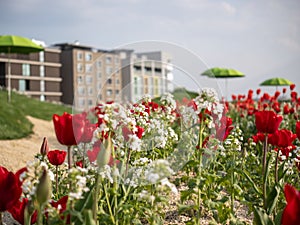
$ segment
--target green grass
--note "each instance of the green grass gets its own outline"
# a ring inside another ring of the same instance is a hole
[[[73,108],[51,103],[47,102],[40,102],[39,100],[27,97],[28,96],[18,94],[12,91],[11,101],[12,102],[8,103],[7,98],[7,92],[0,89],[0,140],[17,139],[25,137],[32,133],[33,126],[30,122],[25,116],[31,116],[36,118],[50,121],[54,113],[61,115],[64,111],[71,113]]]

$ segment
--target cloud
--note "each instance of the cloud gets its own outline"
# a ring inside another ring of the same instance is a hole
[[[286,37],[288,36],[280,38],[278,40],[279,44],[280,44],[285,47],[289,48],[289,49],[298,51],[300,50],[300,46],[299,42],[295,40],[290,37]]]
[[[236,12],[236,8],[230,4],[226,2],[222,2],[221,5],[223,9],[224,9],[226,13],[230,15],[234,15]]]

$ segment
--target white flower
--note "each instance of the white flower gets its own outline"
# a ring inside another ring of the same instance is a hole
[[[160,177],[157,173],[147,172],[146,173],[146,178],[149,182],[153,184],[157,182],[158,181]]]
[[[139,151],[141,150],[141,146],[142,142],[137,136],[138,135],[133,134],[135,135],[128,135],[129,139],[128,141],[129,147],[131,150],[135,151]]]
[[[174,194],[178,194],[178,191],[175,185],[170,182],[167,178],[163,178],[161,181],[161,183],[164,187],[165,186],[169,187]]]

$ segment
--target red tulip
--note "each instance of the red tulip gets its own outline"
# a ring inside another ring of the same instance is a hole
[[[282,215],[281,222],[282,225],[299,225],[300,223],[300,192],[297,190],[292,186],[288,184],[286,184],[284,188],[284,192],[287,203]]]
[[[258,95],[261,93],[261,89],[257,89],[256,92],[257,96]]]
[[[61,214],[67,209],[65,208],[67,208],[68,196],[65,196],[63,197],[57,201],[55,202],[56,201],[51,201],[50,204],[55,208],[59,210],[59,212],[61,215],[61,219],[64,220],[64,215]],[[70,224],[70,215],[68,215],[67,218],[66,224]]]
[[[27,198],[23,198],[22,201],[17,201],[17,203],[11,208],[8,211],[16,221],[23,225],[24,223],[24,213],[27,203],[28,205],[28,200]],[[31,219],[31,224],[32,224],[36,223],[37,219],[37,211],[35,211],[32,216]]]
[[[228,136],[230,132],[233,128],[232,123],[232,119],[228,117],[224,116],[223,116],[220,121],[220,125],[216,124],[216,138],[221,141],[224,141]]]
[[[76,142],[76,140],[74,135],[73,126],[73,115],[70,114],[65,112],[62,116],[60,116],[56,114],[53,115],[53,120],[56,136],[58,141],[63,145],[70,146],[78,144]]]
[[[252,136],[253,141],[256,143],[260,142],[264,142],[265,138],[265,135],[262,133],[257,133],[257,134]]]
[[[283,88],[283,91],[281,91],[285,94],[287,90],[286,88]]]
[[[291,92],[293,89],[294,91],[295,85],[295,84],[291,84],[290,87]]]
[[[76,164],[76,166],[83,168],[83,160],[79,161],[78,161],[74,164]]]
[[[93,133],[97,127],[97,124],[92,124],[87,118],[87,114],[85,113],[81,113],[83,114],[77,114],[73,115],[73,121],[74,135],[77,142],[78,143],[89,143],[91,140],[93,136]]]
[[[300,121],[297,121],[296,126],[296,134],[299,140],[300,140]]]
[[[283,108],[284,115],[285,114],[289,114],[289,105],[287,104],[285,104]]]
[[[280,95],[280,91],[276,91],[274,95],[275,99],[277,99]]]
[[[93,146],[93,149],[92,150],[88,150],[87,152],[87,156],[88,156],[90,162],[94,162],[97,158],[97,156],[100,150],[101,141],[97,141]]]
[[[20,197],[22,192],[21,185],[19,180],[19,176],[14,174],[15,173],[10,172],[4,167],[0,167],[0,212],[3,212],[13,207],[18,201]]]
[[[269,143],[279,148],[275,150],[281,150],[282,154],[283,154],[287,157],[288,157],[290,152],[294,149],[295,149],[295,145],[294,147],[293,142],[296,138],[296,135],[292,132],[289,130],[284,129],[280,130],[277,130],[274,134],[270,134],[269,137]]]
[[[128,141],[129,139],[129,135],[133,135],[133,134],[137,135],[138,138],[141,139],[144,131],[144,128],[140,127],[141,126],[136,126],[137,131],[134,132],[131,130],[126,126],[125,126],[123,127],[122,128],[122,132],[125,140]]]
[[[53,151],[49,151],[47,155],[49,162],[53,165],[57,166],[63,164],[64,160],[65,162],[66,154],[68,154],[64,151],[58,150],[51,150]]]
[[[278,129],[281,122],[283,118],[281,115],[278,115],[272,111],[258,111],[260,112],[256,112],[255,115],[256,120],[255,120],[257,131],[263,133],[275,133]]]
[[[48,154],[47,153],[49,152],[49,145],[46,137],[44,137],[43,140],[40,150],[40,154],[44,156]]]

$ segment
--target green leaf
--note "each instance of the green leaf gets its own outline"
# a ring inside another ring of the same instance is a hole
[[[275,225],[273,221],[271,220],[267,214],[264,209],[254,206],[254,224],[257,225]]]
[[[255,183],[247,172],[243,170],[240,170],[240,171],[246,178],[251,184],[253,188],[257,194],[262,195],[259,189],[256,185]]]
[[[94,219],[93,220],[93,215],[92,210],[84,210],[84,220],[85,218],[84,222],[86,222],[83,224],[88,225],[96,225],[96,223]]]
[[[270,164],[272,157],[269,157],[267,161],[265,175],[264,173],[263,182],[266,183],[267,183],[268,175],[269,177],[270,168]]]
[[[272,189],[270,193],[268,194],[267,199],[267,212],[270,216],[271,215],[275,207],[279,197],[280,193],[280,187],[277,185],[275,185]]]
[[[283,212],[283,210],[279,212],[278,212],[275,218],[275,225],[281,225],[281,220]]]

